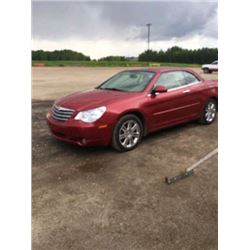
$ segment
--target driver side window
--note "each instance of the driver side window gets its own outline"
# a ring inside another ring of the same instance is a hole
[[[179,71],[174,71],[176,72],[172,72],[162,73],[158,79],[155,84],[155,86],[159,86],[160,85],[164,86],[168,89],[179,87],[185,85],[185,80],[184,75],[183,73]]]

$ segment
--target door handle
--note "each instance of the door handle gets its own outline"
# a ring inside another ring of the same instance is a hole
[[[188,89],[186,91],[185,89],[182,93],[186,94],[184,93],[190,93],[192,91]]]

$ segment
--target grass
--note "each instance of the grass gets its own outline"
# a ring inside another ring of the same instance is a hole
[[[54,67],[73,66],[95,67],[147,67],[149,63],[145,62],[133,61],[32,61],[32,66],[39,66],[39,64],[46,66]],[[150,66],[155,67],[161,66],[162,67],[166,66],[181,67],[198,67],[201,65],[195,64],[174,63],[160,63],[150,62]]]

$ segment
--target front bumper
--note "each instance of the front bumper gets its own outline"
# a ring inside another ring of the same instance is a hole
[[[53,118],[49,112],[46,117],[48,125],[53,136],[62,141],[63,141],[81,146],[94,146],[101,145],[105,146],[111,144],[112,132],[112,126],[108,124],[100,123],[84,123],[84,122],[72,119],[72,118],[64,122],[58,121]]]

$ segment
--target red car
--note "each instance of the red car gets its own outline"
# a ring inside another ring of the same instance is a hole
[[[218,84],[216,80],[205,80],[195,72],[189,69],[157,68],[159,69],[140,69],[123,71],[115,75],[91,91],[83,91],[75,93],[57,100],[47,115],[47,121],[51,131],[54,136],[61,140],[82,146],[97,145],[112,145],[117,151],[126,151],[134,149],[145,135],[151,132],[178,124],[193,120],[198,120],[203,124],[210,124],[215,120],[217,112]]]

